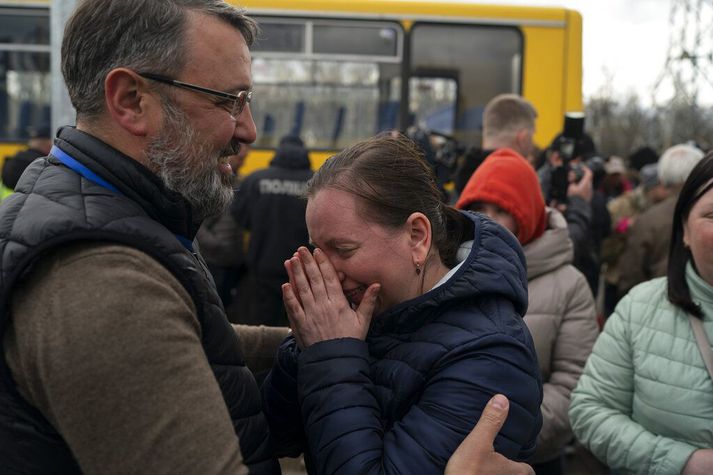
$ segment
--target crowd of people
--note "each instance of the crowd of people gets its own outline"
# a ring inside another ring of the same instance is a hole
[[[533,143],[538,110],[522,96],[507,93],[491,99],[483,113],[483,144],[462,154],[449,189],[424,152],[424,142],[390,131],[345,147],[315,170],[304,142],[296,134],[282,138],[269,167],[241,177],[240,169],[257,134],[250,110],[252,78],[250,48],[259,27],[245,12],[220,0],[94,0],[80,2],[65,28],[61,68],[77,117],[76,125],[61,127],[52,141],[46,129],[34,131],[27,151],[5,161],[0,226],[0,472],[13,473],[280,473],[280,459],[300,457],[308,473],[566,474],[575,452],[596,462],[596,473],[713,474],[713,156],[688,143],[671,146],[660,155],[646,148],[628,158],[601,157],[589,136],[560,134],[540,153]]]

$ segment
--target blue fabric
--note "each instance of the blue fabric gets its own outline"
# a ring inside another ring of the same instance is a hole
[[[510,398],[510,414],[495,442],[496,450],[509,458],[524,460],[534,453],[536,437],[541,427],[542,386],[533,341],[522,319],[527,307],[527,284],[524,257],[517,241],[510,233],[486,218],[467,212],[475,224],[474,246],[462,267],[443,285],[375,317],[366,342],[354,339],[343,339],[320,342],[300,352],[291,336],[283,343],[275,366],[263,386],[264,407],[280,454],[293,456],[304,450],[310,473],[330,474],[371,473],[442,473],[449,457],[474,426],[487,402],[497,392]]]

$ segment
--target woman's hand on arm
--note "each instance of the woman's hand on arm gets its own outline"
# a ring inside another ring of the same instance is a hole
[[[289,321],[296,338],[301,347],[305,348],[322,341],[340,338],[353,338],[365,340],[380,287],[379,283],[370,285],[358,307],[353,309],[344,295],[338,275],[328,258],[320,249],[316,249],[313,255],[306,247],[300,247],[295,255],[285,263],[290,282],[282,286],[283,296]]]

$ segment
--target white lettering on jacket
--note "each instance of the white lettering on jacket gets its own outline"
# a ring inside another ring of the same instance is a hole
[[[306,190],[306,182],[300,181],[273,179],[261,179],[259,183],[261,194],[271,194],[297,196],[303,196]]]

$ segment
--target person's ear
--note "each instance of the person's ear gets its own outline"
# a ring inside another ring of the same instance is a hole
[[[409,243],[414,263],[423,266],[430,250],[432,242],[432,233],[431,224],[428,218],[423,213],[417,212],[413,212],[408,218],[406,222],[406,227],[408,234]]]
[[[150,132],[152,123],[151,116],[160,105],[158,97],[154,94],[150,94],[146,81],[134,71],[124,68],[118,68],[109,72],[105,80],[105,101],[108,114],[113,121],[133,135],[145,137]]]
[[[529,154],[531,146],[530,130],[526,128],[522,128],[516,133],[514,147],[517,152],[526,157]]]

